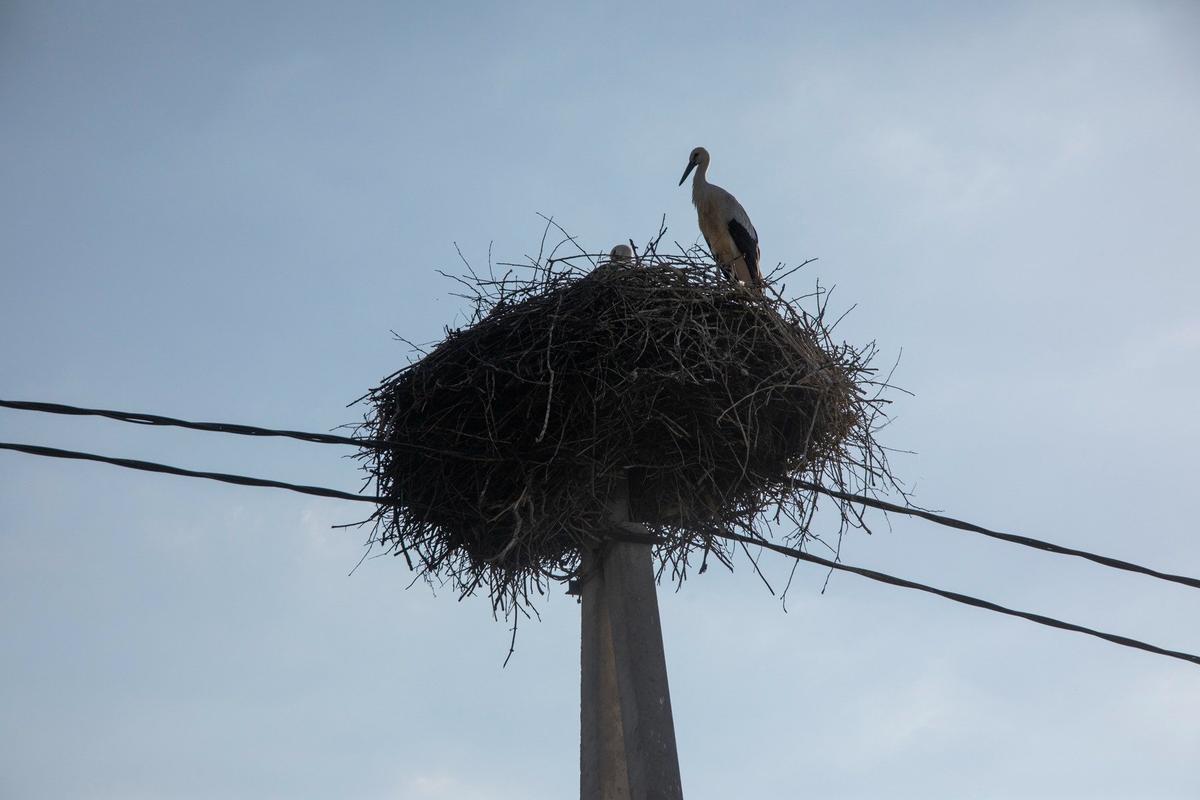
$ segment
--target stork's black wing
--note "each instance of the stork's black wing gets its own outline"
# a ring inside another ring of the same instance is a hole
[[[757,241],[747,228],[735,219],[728,222],[728,230],[739,252],[744,260],[753,285],[760,287],[763,283],[758,263],[758,250]]]

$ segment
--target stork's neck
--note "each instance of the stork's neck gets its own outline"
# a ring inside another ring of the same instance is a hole
[[[708,185],[706,175],[708,164],[702,161],[697,167],[694,173],[692,190],[693,200],[693,204],[698,204],[701,196],[704,190]]]

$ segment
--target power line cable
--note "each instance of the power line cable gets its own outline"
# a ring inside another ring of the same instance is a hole
[[[871,497],[834,490],[807,481],[795,480],[793,485],[839,499],[889,512],[921,518],[946,527],[979,534],[993,538],[1048,552],[1082,558],[1107,567],[1143,574],[1162,580],[1176,583],[1200,589],[1200,579],[1163,572],[1126,561],[1064,546],[1026,536],[996,531],[965,521],[922,509],[899,505]]]
[[[1017,610],[967,595],[900,578],[866,568],[856,567],[822,558],[797,549],[734,533],[714,532],[715,537],[757,545],[796,559],[811,562],[831,569],[853,573],[883,583],[933,594],[956,602],[1023,619],[1054,628],[1081,633],[1102,639],[1122,646],[1134,648],[1200,665],[1200,655],[1166,649],[1124,636],[1108,633],[1034,613]]]
[[[797,480],[792,485],[838,499],[893,513],[921,518],[942,526],[982,535],[1050,553],[1081,558],[1101,565],[1195,588],[1200,588],[1200,579],[1164,572],[1127,561],[1064,546],[1031,537],[992,530],[982,526],[926,510],[899,505],[871,497],[827,488],[815,483]],[[243,424],[189,421],[155,414],[86,408],[46,402],[0,400],[0,407],[74,416],[100,416],[119,421],[147,425],[170,426],[206,431],[261,437],[285,437],[313,443],[349,445],[364,448],[406,447],[432,450],[418,444],[290,430],[272,429]],[[454,453],[438,450],[439,455],[455,457]]]
[[[313,443],[339,444],[366,447],[388,446],[390,444],[375,440],[301,431],[269,429],[256,426],[228,423],[191,421],[154,414],[79,407],[54,403],[6,400],[0,398],[0,406],[12,409],[75,416],[98,416],[129,423],[158,426],[171,426],[204,431],[261,437],[285,437]]]
[[[224,473],[197,471],[146,461],[111,457],[88,453],[34,445],[0,442],[0,450],[9,450],[39,456],[99,462],[132,469],[188,477],[199,478],[244,486],[277,488],[317,496],[348,500],[379,503],[382,498],[354,494],[321,487],[301,485]]]
[[[1104,632],[1038,614],[1011,609],[985,600],[911,581],[876,571],[828,560],[797,549],[734,533],[713,533],[720,538],[760,546],[797,559],[817,564],[830,569],[849,572],[886,584],[930,593],[958,603],[1028,620],[1046,626],[1090,635],[1118,645],[1186,661],[1200,666],[1200,656],[1163,648],[1124,636]],[[133,469],[187,477],[201,478],[245,486],[278,488],[311,495],[364,502],[383,503],[384,498],[352,494],[335,490],[222,473],[201,472],[155,463],[31,445],[0,442],[0,450],[10,450],[34,455],[99,462]],[[643,535],[638,541],[647,541]]]

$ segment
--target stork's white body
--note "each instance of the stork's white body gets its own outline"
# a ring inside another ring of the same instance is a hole
[[[711,252],[721,266],[732,278],[752,286],[761,286],[760,253],[757,233],[746,211],[733,195],[721,187],[708,182],[706,176],[710,156],[704,148],[696,148],[691,157],[688,170],[695,168],[692,189],[692,199],[697,211],[699,228]]]

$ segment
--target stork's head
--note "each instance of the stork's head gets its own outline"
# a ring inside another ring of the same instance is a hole
[[[687,166],[680,180],[679,185],[682,185],[689,175],[697,166],[701,166],[701,171],[706,168],[709,162],[709,152],[703,147],[696,147],[691,152]]]
[[[610,260],[613,262],[627,262],[632,260],[633,252],[630,246],[626,244],[618,244],[611,249],[610,254]]]

